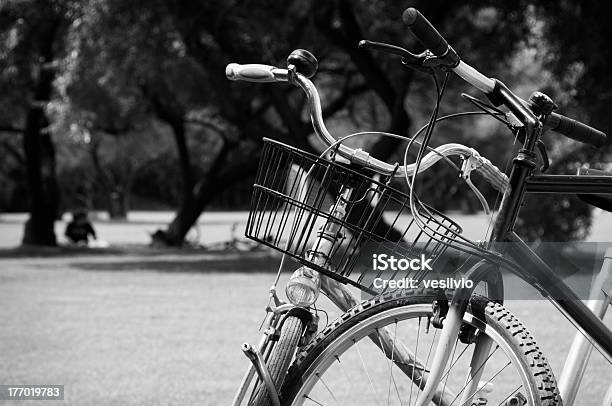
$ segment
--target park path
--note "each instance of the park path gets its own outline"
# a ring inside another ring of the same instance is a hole
[[[105,214],[91,215],[93,224],[99,237],[113,245],[145,245],[150,243],[151,239],[150,235],[158,229],[165,228],[172,219],[173,213],[168,211],[152,212],[137,212],[130,212],[127,221],[109,221]],[[207,244],[222,241],[228,241],[231,237],[231,229],[233,224],[237,223],[236,235],[243,235],[248,212],[207,212],[202,215],[198,223],[200,231],[200,243]],[[12,248],[20,244],[23,232],[23,225],[27,218],[26,214],[5,214],[0,214],[0,248]],[[68,214],[55,224],[55,229],[59,243],[67,243],[63,234],[70,218]]]
[[[109,221],[103,215],[93,221],[99,237],[113,245],[145,245],[151,243],[150,234],[160,228],[164,228],[172,220],[173,212],[131,212],[127,221]],[[232,226],[236,223],[235,235],[239,237],[243,236],[248,212],[205,212],[198,221],[199,237],[200,243],[205,245],[230,240],[232,236]],[[23,231],[23,224],[28,216],[24,214],[0,214],[0,249],[19,246]],[[483,214],[469,215],[452,213],[448,214],[463,227],[465,236],[474,239],[480,239],[488,226],[488,218]],[[612,241],[612,214],[596,209],[594,213],[592,229],[587,241]],[[55,227],[60,243],[66,242],[63,235],[69,215],[65,215],[62,221],[57,222]]]

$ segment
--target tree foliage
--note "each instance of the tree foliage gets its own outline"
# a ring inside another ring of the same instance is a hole
[[[363,38],[421,49],[399,18],[406,4],[377,0],[290,0],[282,4],[269,0],[153,0],[149,1],[89,0],[82,2],[39,2],[11,1],[1,8],[0,91],[0,148],[9,159],[1,163],[12,176],[0,179],[14,197],[2,197],[6,205],[24,193],[23,182],[28,180],[28,195],[36,196],[36,172],[26,167],[52,168],[57,153],[65,209],[80,205],[111,208],[118,198],[126,211],[133,193],[161,199],[178,208],[174,221],[155,235],[158,241],[179,246],[191,226],[216,197],[233,188],[245,186],[256,168],[263,135],[314,153],[322,147],[313,137],[301,90],[281,85],[232,83],[223,77],[227,62],[285,65],[286,56],[295,48],[309,49],[320,61],[316,82],[321,91],[326,119],[336,137],[364,129],[384,130],[407,136],[426,123],[435,97],[431,77],[405,68],[397,58],[356,48]],[[584,0],[576,10],[574,3],[485,1],[451,2],[434,0],[412,2],[443,34],[465,60],[491,76],[497,76],[526,98],[533,89],[550,91],[563,108],[608,129],[605,106],[610,95],[597,90],[599,85],[609,86],[606,71],[611,51],[601,46],[609,36],[600,4]],[[473,146],[501,167],[513,156],[513,140],[504,128],[488,118],[474,118],[439,124],[432,143],[460,142]],[[556,228],[573,239],[587,229],[590,212],[584,205],[550,205],[526,208],[521,221],[531,239],[538,239]],[[454,170],[438,167],[431,178],[423,178],[417,188],[423,199],[442,209],[478,209],[478,203],[465,184],[458,183]],[[38,147],[46,159],[31,165],[19,142],[32,110],[30,100],[44,72],[50,72],[44,106],[46,145]],[[588,157],[588,150],[547,135],[555,171],[564,172]],[[378,158],[402,162],[404,144],[395,139],[375,137],[350,141],[367,148]],[[472,108],[458,94],[472,90],[459,80],[450,80],[441,112],[447,114]],[[552,224],[537,229],[527,226],[545,210],[561,208],[579,220],[572,224]],[[589,37],[588,47],[576,39],[576,32]],[[42,52],[52,37],[50,52],[40,64]],[[58,24],[52,36],[47,28],[55,20]],[[47,200],[48,209],[55,211],[58,203]],[[53,175],[55,168],[38,172]]]

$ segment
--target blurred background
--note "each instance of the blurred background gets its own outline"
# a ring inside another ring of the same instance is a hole
[[[261,85],[227,82],[223,69],[228,62],[286,65],[285,59],[294,48],[306,48],[317,56],[321,65],[315,81],[321,90],[326,119],[336,137],[358,130],[373,129],[409,135],[426,122],[432,108],[434,89],[429,76],[404,68],[397,57],[357,49],[358,40],[365,38],[421,50],[399,18],[408,3],[377,1],[220,2],[216,1],[19,1],[4,1],[0,10],[0,212],[28,212],[27,223],[15,243],[53,246],[58,240],[52,224],[66,212],[82,209],[107,213],[111,219],[125,219],[133,210],[167,210],[174,213],[155,235],[156,242],[179,247],[202,211],[247,209],[262,137],[270,137],[310,151],[318,151],[299,90],[285,85]],[[490,76],[498,77],[526,99],[533,90],[545,91],[558,103],[560,111],[609,133],[611,118],[607,108],[611,95],[608,68],[612,52],[606,44],[611,31],[600,2],[509,2],[481,1],[459,2],[413,2],[449,40],[464,59]],[[460,142],[474,147],[503,169],[511,156],[513,140],[506,128],[489,117],[464,118],[439,126],[432,143]],[[522,216],[522,224],[547,212],[549,222],[570,223],[527,226],[525,231],[532,240],[545,236],[554,241],[584,237],[589,231],[591,209],[569,196],[530,203]],[[448,168],[440,168],[437,175],[421,183],[421,195],[441,210],[479,211],[477,200]],[[599,168],[609,161],[609,147],[596,151],[551,133],[545,139],[552,159],[551,173],[573,173],[583,162]],[[402,160],[403,145],[398,140],[369,138],[353,140],[391,162]],[[449,84],[441,115],[474,108],[458,96],[464,91],[479,95],[455,77]]]
[[[0,253],[0,309],[13,329],[2,333],[3,352],[13,354],[0,370],[1,383],[25,383],[31,377],[74,386],[72,402],[83,405],[101,396],[100,381],[108,387],[129,379],[111,398],[123,404],[165,404],[153,381],[163,369],[182,381],[198,382],[184,400],[207,398],[210,404],[227,403],[244,364],[237,346],[257,330],[261,313],[247,314],[255,305],[262,311],[271,275],[249,280],[240,270],[262,271],[270,265],[265,253],[245,254],[239,245],[264,136],[313,152],[322,150],[312,131],[301,91],[288,85],[235,83],[225,79],[225,67],[229,62],[267,64],[285,67],[288,54],[297,47],[311,51],[320,61],[314,81],[321,93],[327,125],[336,138],[356,131],[379,130],[410,136],[429,120],[436,92],[430,76],[404,68],[397,57],[356,48],[361,38],[397,44],[416,52],[423,50],[399,18],[407,6],[417,7],[439,30],[464,60],[489,76],[499,78],[524,99],[537,89],[551,96],[563,114],[585,122],[609,134],[612,126],[611,28],[605,1],[469,1],[289,0],[285,1],[151,0],[5,0],[0,3]],[[611,217],[569,195],[528,199],[518,223],[527,241],[606,241],[612,233]],[[471,116],[438,124],[431,145],[458,142],[473,147],[504,170],[516,149],[509,129],[488,116]],[[476,197],[451,168],[439,165],[417,185],[421,198],[440,210],[456,214],[478,231],[487,223]],[[551,159],[550,173],[575,173],[580,166],[610,170],[612,146],[594,149],[550,132],[544,137]],[[111,245],[93,254],[114,254],[105,258],[60,258],[68,244],[63,233],[73,211],[87,211],[99,237]],[[349,141],[390,162],[402,162],[405,144],[397,139],[369,137]],[[460,94],[482,95],[454,76],[450,79],[439,115],[475,109]],[[541,325],[544,347],[557,351],[567,350],[572,330],[568,325],[555,332]],[[201,329],[223,320],[225,328],[214,338]],[[219,366],[218,377],[211,370],[202,377],[194,373],[202,364]],[[497,196],[476,178],[492,206]],[[601,360],[592,376],[610,376]],[[50,361],[41,371],[35,361],[43,354]],[[84,318],[81,305],[93,312],[96,323]],[[532,304],[517,308],[530,318]],[[564,359],[561,354],[552,364],[557,372]],[[604,392],[603,382],[593,390],[596,398]],[[165,382],[158,387],[174,389],[178,384]],[[243,329],[251,332],[245,337],[236,337]],[[191,359],[179,354],[188,347]],[[245,299],[238,309],[232,300]],[[149,354],[166,354],[153,361]],[[168,274],[169,269],[190,273]],[[182,318],[169,320],[178,311]]]

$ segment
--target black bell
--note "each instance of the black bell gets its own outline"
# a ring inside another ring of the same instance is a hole
[[[318,68],[318,62],[314,55],[308,51],[301,49],[296,49],[288,56],[287,60],[287,64],[295,66],[297,72],[308,78],[310,78],[314,76]]]
[[[532,93],[529,99],[529,104],[533,111],[538,114],[550,115],[557,106],[550,97],[545,94],[537,91]]]

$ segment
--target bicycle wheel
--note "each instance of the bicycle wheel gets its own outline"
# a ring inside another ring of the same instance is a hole
[[[429,364],[433,356],[440,330],[428,325],[435,296],[426,293],[411,296],[379,298],[357,306],[329,326],[306,348],[297,357],[289,372],[281,393],[283,404],[300,405],[393,404],[410,406],[414,404],[427,377]],[[465,315],[463,332],[472,332],[471,338],[490,339],[484,366],[476,371],[481,374],[474,394],[466,401],[462,401],[467,384],[472,384],[468,374],[475,345],[472,340],[458,338],[446,371],[443,375],[433,404],[450,406],[497,405],[524,405],[545,406],[560,405],[556,382],[546,360],[532,337],[520,321],[502,306],[482,297],[474,296]],[[382,338],[381,330],[386,327],[392,338],[392,349],[384,353],[376,342]],[[409,348],[413,357],[412,364],[399,361],[399,354]]]
[[[297,317],[289,316],[283,323],[278,341],[275,344],[266,362],[269,371],[276,388],[280,388],[289,368],[303,331],[303,321]],[[249,406],[266,406],[271,405],[270,397],[264,384],[260,380],[254,388]]]

